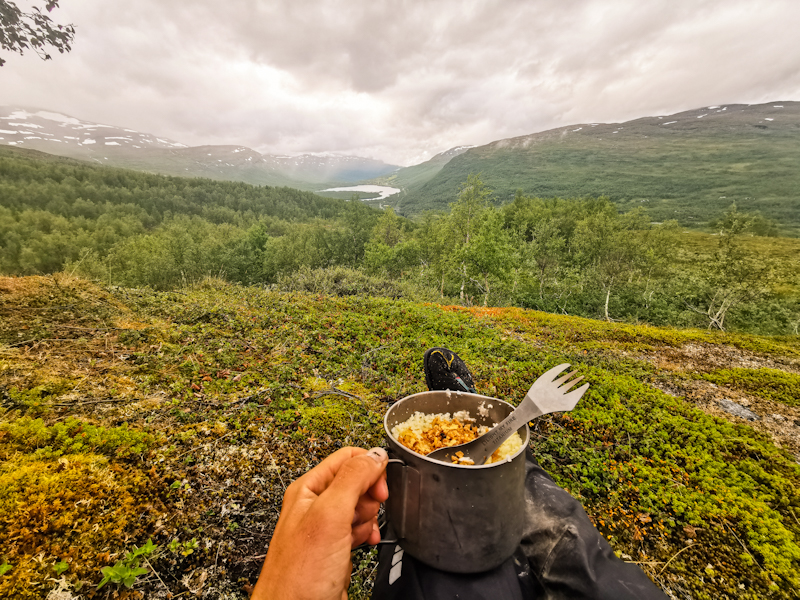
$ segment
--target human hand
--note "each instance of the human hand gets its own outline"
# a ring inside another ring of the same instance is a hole
[[[348,447],[335,452],[290,485],[285,492],[280,516],[258,581],[250,600],[346,600],[352,565],[350,555],[352,549],[365,542],[376,544],[380,539],[377,521],[379,507],[389,496],[384,472],[389,459],[384,449],[376,448],[370,450]]]

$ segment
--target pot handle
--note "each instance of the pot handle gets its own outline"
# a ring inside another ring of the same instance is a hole
[[[402,539],[414,534],[419,529],[419,503],[420,481],[419,472],[400,459],[390,459],[387,468],[387,484],[394,489],[387,502],[387,513],[396,533],[397,537]]]
[[[398,522],[391,521],[396,538],[381,539],[376,545],[399,543],[399,539],[405,538],[408,532],[417,530],[419,521],[419,473],[400,459],[389,459],[387,466],[387,485],[390,480],[394,482],[395,493],[388,498],[386,512],[395,516]],[[353,549],[355,550],[368,548],[370,544],[365,543]]]

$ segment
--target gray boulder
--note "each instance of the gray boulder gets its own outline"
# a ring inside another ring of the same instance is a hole
[[[719,406],[725,411],[733,415],[747,420],[754,421],[759,420],[758,415],[738,403],[725,399],[721,399],[719,402]]]

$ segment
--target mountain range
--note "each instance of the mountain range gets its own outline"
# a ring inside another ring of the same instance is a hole
[[[162,137],[125,128],[84,121],[58,112],[20,107],[0,107],[0,143],[108,165],[169,175],[239,181],[258,185],[285,186],[311,191],[388,174],[400,168],[375,160],[352,156],[303,154],[299,156],[266,155],[244,146],[230,145],[210,145],[193,147]]]
[[[758,211],[782,225],[785,233],[800,234],[800,102],[785,101],[753,105],[735,104],[706,107],[665,116],[646,117],[622,123],[583,123],[499,141],[469,149],[451,159],[429,179],[412,183],[394,199],[399,212],[408,216],[430,209],[445,210],[470,173],[479,173],[500,204],[512,200],[518,191],[530,196],[563,198],[609,196],[623,211],[642,205],[654,221],[676,219],[684,225],[697,225],[718,217],[734,202],[743,210]],[[392,176],[401,181],[407,170],[402,168]]]
[[[782,101],[754,105],[738,104],[711,106],[664,116],[645,117],[622,123],[583,123],[497,141],[479,147],[457,146],[420,164],[402,168],[371,159],[349,156],[320,155],[282,156],[263,154],[241,145],[188,147],[180,142],[124,128],[88,122],[52,111],[15,107],[0,108],[0,143],[109,165],[171,175],[239,181],[260,185],[285,186],[311,191],[337,186],[370,183],[397,187],[402,191],[380,202],[410,217],[427,210],[446,210],[470,173],[480,173],[498,203],[510,202],[518,192],[539,197],[608,197],[624,211],[643,206],[654,222],[676,219],[685,226],[701,226],[720,216],[735,201],[741,210],[757,211],[779,223],[787,235],[800,235],[800,102]]]

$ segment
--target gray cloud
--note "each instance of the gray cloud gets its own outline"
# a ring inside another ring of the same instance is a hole
[[[369,156],[401,164],[418,161],[457,144],[477,144],[578,122],[616,121],[721,103],[800,99],[800,48],[795,41],[800,4],[794,1],[698,0],[694,2],[606,0],[473,1],[457,0],[376,1],[212,0],[138,0],[132,3],[111,3],[100,0],[65,0],[54,16],[77,26],[73,52],[45,63],[32,56],[12,57],[0,71],[0,103],[36,106],[166,136],[188,144],[241,143],[265,152],[290,153],[331,151]]]

